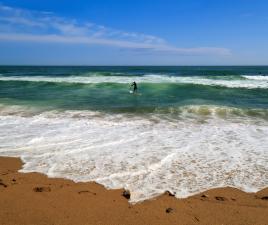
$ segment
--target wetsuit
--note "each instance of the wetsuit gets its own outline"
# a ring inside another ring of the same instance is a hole
[[[134,81],[131,86],[133,86],[133,92],[137,92],[137,85],[135,81]]]

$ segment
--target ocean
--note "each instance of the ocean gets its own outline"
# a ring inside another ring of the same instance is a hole
[[[152,198],[166,191],[173,193],[180,199],[211,188],[231,186],[249,192],[260,190],[268,185],[268,66],[244,66],[208,67],[204,66],[172,67],[129,66],[119,67],[90,66],[86,67],[13,66],[0,66],[0,156],[8,156],[21,157],[24,162],[22,172],[40,172],[52,177],[61,177],[79,181],[95,181],[109,188],[124,188],[130,190],[132,203]],[[137,94],[130,94],[130,85],[134,80],[138,86]]]

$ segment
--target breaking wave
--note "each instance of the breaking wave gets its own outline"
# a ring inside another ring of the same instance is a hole
[[[227,76],[217,76],[217,80],[212,75],[210,78],[206,77],[196,76],[187,76],[189,77],[181,76],[174,76],[162,75],[148,74],[150,75],[130,76],[101,76],[97,75],[85,76],[68,76],[64,77],[46,76],[0,76],[0,81],[18,81],[41,82],[53,82],[76,83],[86,84],[97,83],[130,83],[134,81],[134,80],[139,83],[170,83],[193,84],[202,85],[217,86],[221,86],[231,88],[245,88],[252,89],[257,88],[268,89],[268,76],[236,76],[236,80],[233,75],[230,80]]]
[[[153,113],[141,115],[135,115],[120,113],[115,114],[89,110],[45,111],[30,107],[0,105],[0,154],[8,156],[20,156],[25,163],[22,172],[40,172],[52,177],[62,177],[71,179],[75,181],[95,181],[109,188],[125,188],[131,190],[131,202],[136,202],[154,197],[168,190],[180,198],[189,196],[214,187],[232,186],[247,191],[256,191],[268,185],[268,154],[267,150],[268,142],[268,121],[262,117],[267,117],[267,110],[240,109],[217,106],[188,106],[176,108],[170,108],[165,111],[158,110]]]

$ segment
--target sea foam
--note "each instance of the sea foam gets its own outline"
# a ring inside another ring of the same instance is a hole
[[[134,80],[138,83],[170,83],[193,84],[202,85],[217,86],[221,86],[231,88],[249,88],[247,89],[259,88],[268,89],[268,76],[241,76],[247,79],[239,79],[240,77],[239,75],[237,79],[233,79],[229,80],[225,78],[229,76],[222,76],[222,79],[213,79],[213,75],[211,78],[198,76],[187,76],[189,77],[181,76],[174,76],[151,74],[147,75],[139,76],[99,76],[94,75],[88,76],[67,76],[63,77],[43,76],[0,76],[0,81],[19,81],[42,82],[54,82],[77,83],[85,84],[98,83],[130,83],[134,81]]]
[[[181,109],[180,118],[175,118],[166,114],[156,113],[142,116],[125,114],[110,114],[92,111],[69,111],[61,112],[55,111],[39,112],[35,110],[16,107],[1,106],[0,111],[0,155],[9,156],[20,156],[25,163],[21,172],[40,172],[46,174],[50,177],[62,177],[71,179],[75,181],[95,181],[109,188],[125,188],[131,191],[131,202],[137,202],[157,196],[167,190],[173,193],[179,198],[195,194],[210,188],[218,187],[231,186],[247,191],[256,191],[268,185],[268,138],[268,121],[261,118],[232,114],[227,114],[227,119],[222,119],[220,114],[215,113],[221,110],[228,112],[236,109],[226,107],[206,106],[192,106]],[[203,113],[207,110],[211,113]]]
[[[253,75],[247,76],[249,75],[243,75],[244,78],[252,80],[255,80],[268,81],[268,76],[260,75]]]

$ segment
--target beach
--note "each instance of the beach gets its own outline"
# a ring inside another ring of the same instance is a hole
[[[268,150],[268,67],[105,67],[17,66],[0,66],[0,164],[1,168],[0,201],[0,224],[162,224],[194,224],[215,225],[219,224],[264,225],[268,224],[267,218]],[[131,84],[135,80],[137,84],[137,93],[131,93]]]
[[[37,173],[21,173],[17,171],[22,168],[22,161],[18,158],[0,157],[0,225],[15,225],[32,224],[36,225],[47,224],[74,224],[79,225],[94,224],[115,225],[122,224],[126,225],[151,224],[164,225],[169,224],[192,225],[190,224],[217,225],[241,225],[264,225],[268,224],[267,214],[268,212],[268,188],[264,189],[256,193],[246,193],[234,188],[227,187],[209,190],[199,194],[183,199],[177,199],[169,193],[165,193],[158,197],[135,204],[130,204],[124,193],[124,189],[108,190],[98,184],[93,182],[77,183],[66,179],[48,178],[47,176]]]
[[[214,1],[208,0],[168,1],[115,1],[111,0],[71,1],[22,1],[0,0],[0,225],[195,225],[268,225],[268,68],[267,21],[268,1],[260,0]]]

